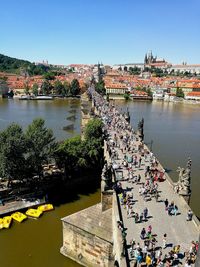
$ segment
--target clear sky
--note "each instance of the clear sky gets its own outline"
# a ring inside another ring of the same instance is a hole
[[[200,63],[200,0],[6,0],[8,1],[0,0],[0,53],[14,57],[25,59],[35,62],[46,60],[53,64],[88,63],[95,63],[100,62],[107,64],[143,62],[145,53],[152,49],[154,56],[163,57],[168,61],[174,63],[181,63],[185,61],[189,63]]]

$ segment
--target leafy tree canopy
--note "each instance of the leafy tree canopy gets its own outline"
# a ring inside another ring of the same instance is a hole
[[[184,93],[181,88],[178,87],[176,91],[176,96],[179,97],[184,98]]]
[[[43,164],[48,161],[48,160],[51,156],[55,147],[55,138],[54,138],[52,130],[45,127],[45,122],[43,119],[39,118],[34,120],[33,121],[28,127],[25,133],[25,135],[27,142],[27,147],[28,149],[26,157],[30,169],[38,174],[40,174],[42,170],[42,164]]]
[[[77,79],[73,79],[71,83],[70,90],[72,96],[75,96],[80,94],[80,88],[79,81]]]
[[[37,83],[34,83],[32,87],[32,92],[36,97],[38,94],[38,90],[39,88]]]
[[[90,140],[95,138],[96,139],[102,138],[103,132],[102,133],[103,123],[101,120],[101,119],[93,119],[89,121],[85,128],[84,135],[84,136],[86,140]]]
[[[57,80],[56,80],[54,84],[54,93],[61,95],[63,94],[64,90],[64,86],[61,81]]]
[[[105,95],[106,92],[105,85],[104,81],[102,79],[96,83],[95,84],[95,89],[99,94],[104,95]]]
[[[27,149],[27,145],[26,140],[21,127],[17,124],[12,124],[6,128],[4,131],[0,132],[0,177],[7,178],[10,182],[10,180],[15,178],[17,179],[21,179],[23,174],[23,169],[25,165],[25,161],[24,154],[25,154]]]
[[[45,73],[50,69],[48,66],[40,65],[35,65],[35,64],[28,61],[14,58],[10,57],[0,54],[0,71],[19,74],[23,72],[24,73],[26,73],[30,75],[41,75]]]
[[[53,87],[49,81],[50,80],[44,80],[41,86],[41,88],[42,94],[47,95],[51,93]]]

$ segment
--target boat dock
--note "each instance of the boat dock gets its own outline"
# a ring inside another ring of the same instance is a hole
[[[35,207],[33,206],[41,205],[45,203],[45,198],[41,198],[43,199],[38,199],[34,201],[20,200],[9,202],[8,202],[4,205],[0,206],[0,216],[4,216],[6,214],[21,210],[28,208]]]

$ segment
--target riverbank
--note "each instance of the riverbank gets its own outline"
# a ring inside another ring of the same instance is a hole
[[[72,200],[76,200],[78,194],[87,194],[95,191],[99,188],[100,184],[100,173],[89,173],[84,175],[78,175],[70,179],[64,180],[60,178],[56,182],[49,178],[46,182],[37,186],[41,190],[34,192],[23,194],[23,185],[18,188],[22,191],[21,195],[16,188],[13,190],[7,188],[7,195],[5,192],[6,189],[3,190],[4,199],[1,194],[0,197],[2,204],[0,207],[0,216],[4,216],[5,214],[9,214],[15,211],[19,211],[24,209],[29,208],[43,204],[47,201],[52,203],[55,205],[59,205],[62,203],[66,203]],[[14,192],[18,192],[16,196],[11,194],[12,190]]]
[[[62,243],[62,237],[61,218],[88,207],[94,205],[100,201],[100,192],[97,190],[91,191],[91,190],[84,194],[78,194],[75,198],[71,198],[67,203],[56,205],[53,211],[45,213],[45,215],[38,219],[27,220],[21,224],[14,222],[10,229],[5,229],[1,230],[1,240],[0,245],[1,265],[4,267],[16,266],[17,267],[28,267],[26,266],[35,267],[42,267],[46,266],[51,267],[59,266],[66,267],[79,267],[80,265],[65,257],[60,254],[59,250]]]
[[[46,202],[44,197],[43,199],[38,199],[34,201],[30,201],[25,199],[23,200],[17,200],[1,204],[3,205],[1,206],[0,207],[0,216],[3,216],[9,213],[14,213],[12,212],[19,211],[25,209],[34,207],[40,205],[44,204]]]

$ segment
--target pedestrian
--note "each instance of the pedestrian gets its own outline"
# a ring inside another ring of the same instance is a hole
[[[155,196],[156,202],[158,202],[159,194],[157,190],[156,189]]]
[[[157,260],[157,264],[161,262],[162,253],[162,249],[161,248],[157,250],[156,254]]]
[[[193,216],[193,213],[190,209],[187,214],[187,218],[186,219],[187,221],[191,221]]]
[[[132,216],[132,209],[129,205],[128,212],[128,218],[131,218]]]
[[[169,209],[168,208],[168,206],[169,202],[167,198],[164,202],[165,206],[165,210]]]
[[[142,253],[140,251],[139,254],[137,258],[137,265],[138,267],[142,265],[141,264],[143,260]]]
[[[135,246],[136,243],[134,239],[132,239],[130,243],[131,243],[131,249],[134,250]]]
[[[137,212],[135,215],[135,223],[138,223],[139,219],[139,216]]]
[[[151,265],[152,261],[151,256],[150,258],[150,254],[147,254],[145,262],[147,267]]]
[[[163,236],[163,243],[162,247],[164,250],[167,246],[167,235],[166,232]]]
[[[148,247],[145,243],[144,246],[142,250],[143,256],[144,260],[145,259],[147,254],[148,248]]]
[[[140,215],[140,222],[144,221],[143,220],[143,211]]]
[[[147,220],[148,214],[148,208],[146,206],[143,212],[145,221]]]
[[[147,233],[151,233],[152,231],[152,226],[150,224],[147,229]]]
[[[174,208],[173,212],[176,217],[178,212],[178,207],[175,205],[174,204]]]
[[[140,238],[143,240],[144,238],[145,240],[146,232],[145,228],[143,228],[140,234]]]
[[[156,249],[155,248],[155,244],[156,246],[157,241],[155,237],[153,237],[150,241],[152,250]]]
[[[138,166],[140,169],[142,159],[141,156],[138,161]]]
[[[157,264],[157,267],[164,267],[164,263],[165,262],[161,261]]]
[[[137,179],[137,184],[140,183],[141,179],[141,175],[139,173]]]

